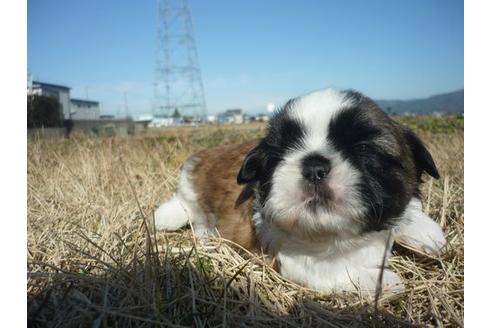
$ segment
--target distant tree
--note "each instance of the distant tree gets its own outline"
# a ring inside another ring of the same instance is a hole
[[[61,106],[59,102],[56,98],[44,96],[34,95],[30,95],[27,99],[27,128],[54,127],[61,127],[63,124],[63,122],[61,110]]]
[[[173,118],[177,119],[181,118],[181,114],[180,114],[178,109],[176,107],[175,110],[172,116]]]

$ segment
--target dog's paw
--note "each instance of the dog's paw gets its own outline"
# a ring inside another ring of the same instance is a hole
[[[403,292],[405,289],[404,285],[399,275],[388,269],[384,269],[383,272],[379,269],[361,269],[358,274],[354,273],[350,274],[350,282],[342,289],[352,291],[358,291],[367,292],[371,294],[375,293],[380,287],[382,292],[399,293]],[[379,281],[382,272],[382,283],[379,286]]]
[[[404,285],[399,275],[392,271],[387,269],[386,268],[383,272],[382,289],[384,291],[388,291],[394,293],[400,293],[404,291],[405,289]],[[379,269],[378,271],[378,280],[379,278]]]
[[[423,212],[414,212],[414,216],[405,218],[394,230],[394,237],[397,242],[408,246],[422,252],[433,256],[437,256],[442,253],[446,245],[446,241],[443,230],[438,223],[434,221]]]
[[[189,219],[187,214],[180,202],[176,196],[173,196],[170,200],[158,207],[154,214],[156,228],[169,231],[175,231],[184,226],[188,223]]]

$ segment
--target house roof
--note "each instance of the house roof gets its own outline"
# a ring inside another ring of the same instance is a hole
[[[241,115],[242,113],[242,109],[229,109],[223,114],[228,115]]]
[[[32,84],[34,86],[36,86],[50,88],[66,90],[70,90],[72,88],[65,86],[48,83],[38,81],[33,81]]]
[[[78,99],[72,99],[74,98],[70,99],[71,102],[78,105],[99,105],[99,102],[97,101],[86,100]]]

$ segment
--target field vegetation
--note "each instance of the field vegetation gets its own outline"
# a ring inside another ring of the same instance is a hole
[[[322,294],[297,285],[283,278],[273,269],[271,260],[259,254],[252,254],[225,240],[215,239],[202,243],[194,239],[189,229],[171,233],[154,230],[152,212],[174,192],[181,163],[195,151],[216,145],[237,143],[261,136],[266,126],[260,124],[155,130],[131,137],[88,137],[76,134],[70,139],[33,139],[28,142],[28,212],[27,279],[28,321],[34,326],[112,327],[183,326],[210,327],[215,326],[240,327],[369,327],[422,326],[458,327],[463,325],[464,296],[463,119],[459,117],[417,117],[403,119],[403,123],[412,126],[423,139],[433,155],[441,174],[441,180],[425,179],[422,187],[424,208],[444,229],[449,243],[446,251],[440,258],[431,258],[396,245],[390,266],[403,277],[407,291],[398,295],[382,295],[377,301],[360,294]]]

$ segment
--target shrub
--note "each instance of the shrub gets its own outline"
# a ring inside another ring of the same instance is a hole
[[[27,128],[54,127],[59,127],[63,126],[63,120],[61,110],[61,106],[59,102],[56,98],[52,97],[43,96],[37,95],[32,95],[27,98]]]

